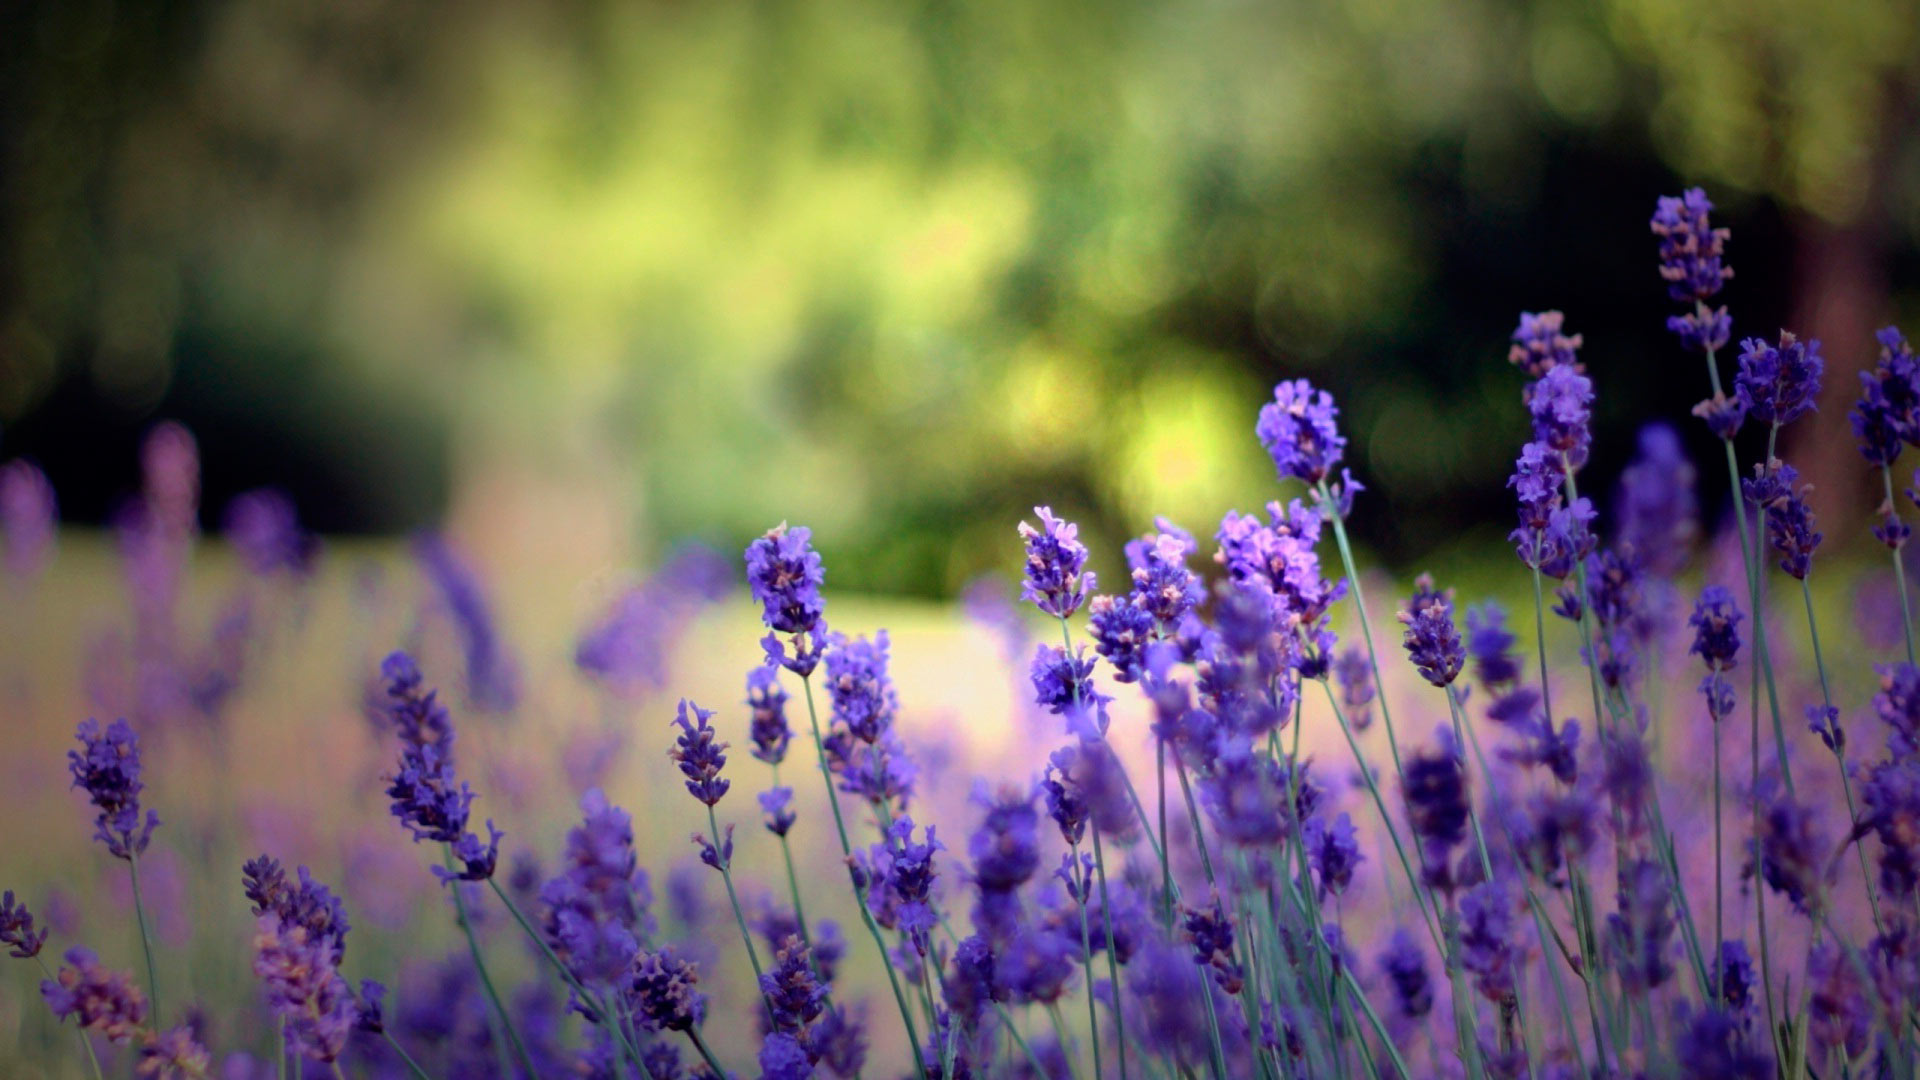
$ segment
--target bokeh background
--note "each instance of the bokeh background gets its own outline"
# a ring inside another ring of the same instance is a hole
[[[1583,486],[1604,505],[1646,419],[1676,422],[1696,462],[1719,452],[1686,416],[1705,380],[1670,337],[1647,221],[1657,195],[1704,184],[1730,227],[1736,335],[1791,329],[1826,342],[1829,398],[1785,448],[1816,488],[1830,553],[1873,554],[1862,516],[1875,499],[1843,416],[1880,324],[1920,325],[1920,9],[1915,0],[1474,0],[748,3],[19,0],[0,9],[0,457],[35,460],[53,481],[64,529],[44,577],[1,594],[0,878],[118,966],[134,966],[122,867],[94,850],[60,764],[79,716],[128,712],[146,725],[155,797],[170,823],[155,842],[162,962],[209,1008],[221,1052],[263,1052],[236,860],[264,848],[347,887],[353,973],[396,980],[400,1001],[430,999],[436,973],[402,961],[456,947],[442,899],[378,793],[392,746],[360,717],[366,680],[387,648],[412,646],[458,710],[484,812],[510,822],[510,855],[556,851],[581,789],[599,782],[636,813],[666,932],[708,950],[721,1009],[746,1017],[744,958],[682,834],[695,820],[665,765],[666,719],[678,694],[723,707],[722,729],[743,745],[739,676],[759,658],[756,616],[737,586],[739,548],[778,520],[810,524],[826,557],[835,626],[893,629],[904,716],[930,813],[964,837],[970,774],[1024,775],[1059,735],[1021,725],[1024,625],[1004,615],[1021,558],[1012,526],[1040,502],[1079,522],[1104,580],[1121,580],[1120,544],[1164,513],[1206,538],[1227,508],[1251,509],[1280,493],[1251,425],[1276,378],[1306,375],[1338,396],[1366,503],[1353,520],[1381,626],[1413,570],[1432,566],[1470,599],[1523,587],[1503,541],[1512,517],[1505,478],[1527,430],[1505,344],[1520,310],[1564,309],[1599,391],[1595,454]],[[140,447],[168,420],[198,440],[198,535],[180,538],[180,585],[154,623],[109,526],[154,487]],[[279,487],[322,541],[314,574],[251,573],[220,538],[236,493]],[[17,963],[0,983],[0,1074],[79,1072]],[[615,687],[573,663],[583,636],[640,589],[642,673]],[[1818,599],[1843,652],[1861,612],[1884,624],[1884,581],[1822,570]],[[802,786],[801,855],[836,860],[811,775]],[[745,805],[759,774],[739,781],[743,863],[765,866],[773,850]],[[838,880],[822,874],[808,901],[858,933]],[[1727,512],[1724,474],[1697,473],[1706,532]],[[514,976],[533,972],[500,916],[485,938]],[[851,979],[878,986],[878,963],[854,941]],[[711,545],[727,582],[704,576],[690,540]],[[1872,684],[1857,671],[1842,693],[1857,708]],[[1738,565],[1723,536],[1707,575]],[[904,1061],[881,1022],[876,1058]],[[968,620],[952,603],[985,575]]]
[[[1680,417],[1702,391],[1676,365],[1644,224],[1657,193],[1704,183],[1734,228],[1736,333],[1792,328],[1825,341],[1843,395],[1881,322],[1920,315],[1920,10],[1911,2],[1367,0],[1354,3],[390,3],[10,3],[0,21],[0,454],[36,457],[56,481],[68,522],[96,524],[136,485],[134,445],[157,417],[185,421],[203,443],[208,506],[262,482],[283,484],[321,532],[395,535],[489,503],[508,519],[603,507],[608,537],[648,552],[689,533],[734,545],[783,517],[812,522],[849,588],[946,597],[990,564],[1005,522],[1044,497],[1082,519],[1107,552],[1156,512],[1201,525],[1261,497],[1269,471],[1243,430],[1276,376],[1303,373],[1332,387],[1346,408],[1357,466],[1391,510],[1358,522],[1364,541],[1400,564],[1505,513],[1501,484],[1522,428],[1502,350],[1518,311],[1559,307],[1585,336],[1603,397],[1597,490],[1625,459],[1632,424],[1648,412]],[[1854,470],[1808,462],[1827,499],[1854,499]],[[1806,438],[1843,457],[1844,409],[1830,406]]]

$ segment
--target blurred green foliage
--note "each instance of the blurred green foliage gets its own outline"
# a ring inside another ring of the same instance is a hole
[[[783,517],[815,525],[842,585],[947,594],[983,567],[1007,564],[1013,519],[1041,499],[1086,522],[1108,552],[1159,512],[1206,533],[1223,510],[1271,497],[1271,473],[1250,433],[1254,411],[1281,372],[1329,382],[1347,404],[1355,457],[1391,511],[1369,539],[1411,555],[1492,504],[1519,436],[1502,336],[1519,308],[1553,306],[1545,275],[1595,312],[1631,311],[1635,329],[1589,347],[1624,372],[1665,370],[1645,213],[1676,170],[1779,234],[1871,223],[1909,261],[1920,233],[1920,152],[1912,139],[1920,4],[1660,0],[1074,3],[827,0],[805,3],[188,4],[155,11],[92,0],[17,9],[5,69],[21,113],[8,126],[6,271],[0,275],[0,419],[18,418],[30,446],[35,413],[74,372],[130,415],[199,410],[202,430],[264,408],[297,444],[357,463],[342,496],[389,509],[337,520],[389,526],[423,505],[416,461],[451,438],[457,471],[513,462],[542,476],[605,475],[634,494],[641,533],[743,539]],[[1606,241],[1611,264],[1581,257],[1558,229]],[[1698,388],[1680,388],[1654,406],[1680,412]],[[1625,432],[1642,404],[1611,414]]]

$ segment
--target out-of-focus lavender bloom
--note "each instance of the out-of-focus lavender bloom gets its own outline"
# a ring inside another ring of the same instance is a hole
[[[16,580],[25,581],[37,577],[45,565],[57,533],[58,517],[55,492],[44,473],[35,465],[25,460],[13,460],[0,467],[0,537],[5,538],[5,568]]]
[[[681,730],[669,755],[677,764],[684,777],[687,789],[700,802],[710,807],[718,803],[730,787],[730,781],[721,778],[720,773],[726,763],[725,751],[729,744],[717,740],[717,731],[709,724],[714,712],[703,709],[683,698],[679,703],[674,721]]]
[[[699,544],[686,544],[679,548],[649,579],[624,589],[578,639],[574,654],[575,665],[584,673],[619,694],[630,695],[665,685],[668,657],[685,628],[701,608],[723,597],[729,586],[727,564],[716,551]]]
[[[1406,929],[1395,930],[1379,959],[1379,966],[1392,988],[1395,1000],[1402,1014],[1417,1019],[1431,1012],[1434,1000],[1432,983],[1425,954],[1416,940]]]
[[[1453,682],[1464,665],[1466,653],[1465,645],[1453,621],[1451,593],[1434,592],[1432,576],[1422,574],[1415,582],[1416,593],[1409,610],[1399,613],[1399,619],[1406,628],[1402,642],[1411,660],[1424,679],[1436,687],[1445,688]]]
[[[1186,908],[1181,923],[1187,939],[1193,948],[1194,962],[1204,968],[1209,968],[1223,991],[1230,995],[1237,995],[1244,984],[1245,971],[1236,959],[1232,924],[1219,898],[1215,895],[1210,906],[1205,908]]]
[[[1536,313],[1522,312],[1518,326],[1512,334],[1508,360],[1531,379],[1538,379],[1557,366],[1568,366],[1579,372],[1578,350],[1584,345],[1582,335],[1564,333],[1564,315],[1559,310]]]
[[[962,591],[961,600],[963,610],[970,620],[992,632],[998,640],[1003,660],[1010,664],[1026,654],[1029,637],[1018,609],[1000,580],[990,576],[981,576],[969,582]]]
[[[1703,400],[1693,407],[1692,414],[1702,419],[1716,437],[1726,440],[1732,440],[1743,426],[1746,415],[1746,406],[1738,396],[1730,398],[1721,393],[1711,398]]]
[[[1045,613],[1064,619],[1076,612],[1096,586],[1096,575],[1084,570],[1089,551],[1078,540],[1077,526],[1054,516],[1048,506],[1038,506],[1034,509],[1042,524],[1037,528],[1022,520],[1018,528],[1027,552],[1022,596]]]
[[[682,959],[669,948],[643,951],[634,960],[624,992],[629,1009],[642,1026],[651,1031],[672,1030],[684,1032],[703,1022],[706,1014],[706,995],[696,989],[698,974],[696,965]]]
[[[1371,704],[1376,695],[1370,663],[1366,654],[1358,645],[1350,645],[1336,656],[1331,665],[1332,673],[1341,691],[1342,704],[1347,722],[1357,731],[1365,731],[1372,722]]]
[[[1414,752],[1407,758],[1402,779],[1409,821],[1420,847],[1423,879],[1427,885],[1450,892],[1455,888],[1449,854],[1464,841],[1469,813],[1468,781],[1459,745],[1450,727],[1439,727],[1437,744]]]
[[[775,1032],[766,1037],[756,1058],[762,1080],[805,1080],[813,1074],[813,1066],[806,1051],[794,1035],[784,1032]]]
[[[1676,1022],[1679,1034],[1675,1047],[1675,1057],[1684,1075],[1715,1080],[1767,1080],[1777,1075],[1776,1065],[1769,1055],[1761,1053],[1753,1043],[1749,1025],[1733,1011],[1710,1007],[1694,1011],[1682,1003]]]
[[[716,870],[723,871],[730,870],[734,847],[733,840],[734,826],[730,823],[723,828],[720,842],[716,845],[714,839],[703,833],[691,833],[692,842],[699,848],[700,858],[703,863]]]
[[[903,816],[893,822],[886,832],[885,843],[870,848],[868,858],[874,887],[867,898],[880,925],[898,929],[909,937],[919,955],[926,956],[932,930],[937,924],[931,893],[936,874],[934,855],[945,847],[937,839],[932,825],[926,828],[922,842],[913,842],[914,825],[911,818]]]
[[[1814,528],[1814,519],[1806,497],[1812,486],[1799,487],[1797,470],[1776,458],[1762,465],[1756,464],[1754,477],[1741,482],[1743,496],[1765,513],[1769,542],[1782,557],[1780,567],[1794,578],[1805,579],[1810,571],[1812,557],[1823,537]]]
[[[1698,508],[1694,490],[1696,471],[1685,452],[1677,432],[1668,424],[1656,422],[1643,426],[1638,435],[1636,456],[1620,476],[1615,503],[1619,540],[1631,550],[1647,572],[1661,578],[1672,578],[1684,569],[1699,531]]]
[[[1718,954],[1714,971],[1714,979],[1719,1003],[1737,1014],[1744,1014],[1755,1005],[1754,992],[1757,986],[1755,964],[1743,940],[1735,939],[1722,942]]]
[[[1058,1001],[1069,989],[1077,970],[1080,950],[1077,915],[1072,938],[1050,930],[1021,926],[997,956],[994,974],[996,991],[1015,1004],[1036,1003],[1046,1004]]]
[[[1732,269],[1724,265],[1724,246],[1730,235],[1729,229],[1711,227],[1709,216],[1714,207],[1701,188],[1690,188],[1680,196],[1660,196],[1650,224],[1652,232],[1659,237],[1660,276],[1668,283],[1670,297],[1677,302],[1703,301],[1717,294],[1725,282],[1733,276]]]
[[[37,956],[45,944],[49,931],[43,928],[36,931],[34,918],[24,902],[16,904],[14,893],[8,889],[0,897],[0,945],[8,946],[9,956],[20,959],[28,959]]]
[[[1815,811],[1782,792],[1775,792],[1764,800],[1758,824],[1758,834],[1751,846],[1745,873],[1752,876],[1756,868],[1761,879],[1775,891],[1787,897],[1794,907],[1817,921],[1824,909],[1826,894],[1825,885],[1832,848],[1821,829]]]
[[[1874,765],[1860,791],[1863,805],[1860,820],[1854,830],[1856,838],[1871,831],[1881,840],[1879,876],[1882,890],[1896,898],[1910,898],[1920,882],[1920,759],[1907,755]]]
[[[421,534],[413,543],[414,554],[458,632],[463,652],[468,694],[474,705],[490,711],[509,712],[517,706],[521,692],[520,664],[499,631],[495,615],[480,576],[440,534]]]
[[[1044,644],[1037,645],[1030,667],[1030,675],[1036,702],[1050,713],[1068,718],[1070,727],[1087,734],[1099,734],[1106,727],[1104,709],[1110,699],[1094,691],[1092,681],[1095,662],[1078,648],[1070,658],[1063,648]],[[1090,713],[1098,718],[1090,723],[1086,718]]]
[[[362,978],[359,991],[355,1024],[356,1030],[370,1034],[382,1034],[385,1030],[385,1000],[388,990],[385,985],[376,980]]]
[[[809,1040],[810,1048],[817,1057],[817,1062],[838,1076],[851,1080],[860,1073],[864,1065],[867,1051],[865,1001],[860,1001],[850,1009],[839,1006],[831,1007],[816,1024]]]
[[[1464,892],[1459,903],[1460,927],[1460,963],[1473,977],[1475,988],[1490,1001],[1504,1008],[1512,1007],[1518,991],[1518,970],[1526,951],[1518,932],[1515,892],[1510,882],[1496,877]]]
[[[345,937],[350,928],[341,902],[327,887],[317,881],[304,866],[297,868],[297,882],[288,880],[281,863],[264,854],[243,864],[243,891],[252,905],[255,917],[272,915],[289,924],[304,928],[310,940],[325,947],[334,964],[338,964],[344,955]]]
[[[786,836],[797,819],[790,807],[793,791],[791,787],[780,786],[761,793],[757,797],[763,811],[763,821],[767,829],[776,836]]]
[[[548,943],[581,980],[603,985],[615,981],[630,965],[639,941],[651,937],[656,925],[648,909],[653,898],[646,872],[637,864],[630,818],[624,810],[609,804],[597,788],[581,798],[582,823],[568,832],[561,873],[539,890],[543,931]]]
[[[1802,341],[1783,329],[1777,346],[1768,345],[1763,339],[1750,338],[1743,341],[1735,390],[1748,416],[1762,423],[1782,426],[1815,408],[1824,367],[1817,340]]]
[[[81,1030],[94,1032],[114,1043],[125,1044],[141,1034],[147,1013],[147,999],[127,973],[106,970],[91,950],[76,945],[65,952],[63,964],[54,979],[42,980],[40,987],[42,996],[58,1020],[73,1016]]]
[[[276,861],[264,856],[247,864],[245,876],[248,896],[255,904],[258,917],[253,971],[263,981],[270,1010],[280,1019],[290,1051],[328,1062],[339,1059],[361,1011],[350,985],[339,972],[348,927],[339,901],[301,867],[298,887],[289,884]]]
[[[1879,691],[1871,701],[1876,715],[1890,730],[1888,737],[1889,748],[1896,757],[1904,757],[1920,752],[1920,668],[1904,662],[1876,665],[1875,670],[1879,677]]]
[[[206,1080],[211,1062],[211,1054],[199,1041],[191,1024],[182,1024],[150,1037],[140,1050],[133,1071],[138,1080]]]
[[[865,637],[850,639],[836,634],[826,658],[827,676],[826,685],[831,701],[833,722],[861,742],[872,744],[891,728],[899,707],[895,690],[889,674],[889,638],[883,629],[870,640]]]
[[[284,492],[274,489],[258,489],[239,494],[228,504],[223,521],[223,533],[238,552],[250,571],[262,578],[284,573],[297,578],[311,571],[318,548],[316,539],[301,526],[294,503]]]
[[[1196,1006],[1203,994],[1215,995],[1215,1014],[1223,1020],[1237,1012],[1230,1000],[1220,996],[1213,982],[1203,977],[1190,952],[1157,940],[1144,947],[1130,968],[1126,982],[1127,1000],[1132,1006],[1126,1017],[1127,1030],[1149,1051],[1195,1065],[1205,1062],[1211,1052],[1211,1037],[1205,1008]]]
[[[1273,401],[1261,407],[1255,433],[1271,457],[1281,479],[1295,478],[1312,487],[1327,478],[1341,460],[1346,442],[1338,427],[1338,410],[1329,392],[1315,389],[1306,379],[1296,379],[1276,384]]]
[[[859,797],[869,802],[903,808],[912,795],[919,771],[896,732],[889,727],[876,743],[869,744],[856,740],[842,727],[826,735],[824,746],[829,768],[836,778],[839,790]]]
[[[1663,868],[1649,859],[1637,859],[1620,868],[1618,911],[1607,918],[1607,949],[1624,988],[1643,993],[1661,986],[1673,973],[1671,939],[1677,925],[1671,907],[1672,894]]]
[[[1865,1052],[1875,1024],[1875,1012],[1862,978],[1839,944],[1825,938],[1810,949],[1807,960],[1806,977],[1810,993],[1807,1003],[1809,1040],[1814,1059],[1825,1065],[1836,1054],[1848,1060],[1855,1059]]]
[[[384,714],[403,743],[410,746],[436,746],[449,761],[455,736],[448,710],[437,700],[437,692],[425,686],[423,674],[411,656],[397,650],[382,661],[381,676],[384,683]]]
[[[784,711],[789,697],[780,684],[777,667],[759,666],[749,671],[747,678],[747,702],[751,709],[750,738],[754,745],[752,757],[772,765],[779,765],[784,759],[793,734]]]
[[[1113,666],[1116,682],[1129,683],[1136,682],[1143,667],[1145,648],[1153,639],[1157,624],[1154,616],[1135,596],[1123,597],[1103,595],[1094,597],[1089,606],[1089,632],[1094,641],[1097,652]]]
[[[1348,814],[1342,812],[1330,822],[1320,817],[1311,818],[1303,825],[1302,836],[1322,897],[1343,894],[1351,884],[1355,870],[1365,859],[1360,850],[1356,830]]]
[[[1593,394],[1591,381],[1571,366],[1561,366],[1549,371],[1529,388],[1527,403],[1532,420],[1534,440],[1553,452],[1566,467],[1578,470],[1586,464],[1591,438],[1590,424]]]
[[[1205,592],[1201,579],[1188,568],[1187,560],[1198,549],[1193,534],[1163,517],[1155,518],[1155,531],[1127,543],[1124,548],[1133,584],[1131,594],[1136,604],[1145,610],[1164,627],[1171,627],[1205,600]]]
[[[1224,517],[1216,537],[1219,546],[1214,558],[1224,567],[1232,584],[1267,599],[1275,627],[1292,628],[1303,646],[1293,661],[1303,677],[1318,678],[1328,666],[1335,635],[1325,626],[1329,608],[1346,594],[1346,581],[1330,582],[1321,576],[1319,558],[1315,550],[1321,536],[1324,519],[1320,512],[1296,499],[1283,506],[1277,502],[1267,504],[1268,521],[1231,511]]]
[[[97,811],[95,836],[116,857],[129,860],[145,851],[160,817],[150,809],[143,816],[139,798],[143,790],[138,738],[125,720],[117,720],[103,729],[97,720],[90,718],[79,725],[75,734],[83,748],[68,752],[73,787],[85,790]]]
[[[1512,650],[1517,638],[1505,626],[1506,612],[1496,603],[1488,602],[1467,610],[1468,631],[1466,647],[1473,660],[1476,677],[1489,692],[1497,694],[1511,689],[1520,679],[1522,662]]]
[[[1013,788],[1003,788],[992,798],[976,791],[974,800],[984,805],[985,813],[981,825],[968,839],[968,856],[972,864],[972,877],[981,895],[974,922],[984,931],[1003,938],[1019,919],[1014,895],[1038,870],[1040,859],[1038,827],[1039,816],[1032,796]]]

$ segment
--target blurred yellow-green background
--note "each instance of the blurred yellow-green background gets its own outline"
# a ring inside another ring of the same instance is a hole
[[[1824,339],[1843,396],[1880,322],[1920,315],[1920,10],[1911,2],[1372,0],[1349,3],[607,3],[126,3],[13,3],[0,18],[0,456],[30,455],[53,476],[69,523],[99,523],[136,484],[134,446],[157,418],[183,420],[202,442],[208,508],[247,486],[282,484],[322,532],[397,534],[454,516],[553,545],[590,537],[643,558],[685,534],[735,544],[783,517],[815,526],[845,587],[945,597],[990,564],[1015,514],[1048,500],[1083,520],[1105,554],[1160,512],[1205,532],[1224,509],[1268,498],[1271,472],[1246,432],[1276,377],[1303,373],[1331,387],[1345,406],[1355,463],[1384,509],[1357,523],[1365,544],[1404,564],[1467,530],[1504,531],[1504,476],[1523,429],[1503,346],[1518,311],[1560,307],[1585,335],[1602,402],[1596,490],[1622,465],[1641,417],[1681,417],[1704,390],[1668,338],[1646,222],[1656,194],[1703,183],[1733,227],[1735,333],[1793,328]],[[1828,406],[1803,453],[1832,510],[1864,500],[1844,462],[1844,407]]]

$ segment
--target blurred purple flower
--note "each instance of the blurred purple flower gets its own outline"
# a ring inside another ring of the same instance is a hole
[[[520,664],[499,631],[495,615],[480,576],[439,533],[428,533],[415,538],[413,552],[429,582],[433,585],[458,634],[464,655],[467,693],[474,705],[489,712],[510,712],[517,706],[521,692]]]
[[[0,537],[4,537],[6,570],[17,580],[24,581],[37,577],[44,567],[57,535],[58,515],[55,492],[44,473],[33,463],[23,460],[13,460],[0,467]]]

